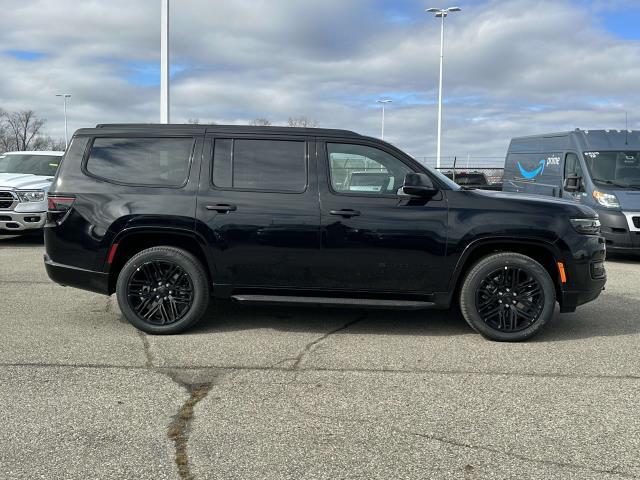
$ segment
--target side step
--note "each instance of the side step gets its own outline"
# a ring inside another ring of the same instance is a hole
[[[355,298],[321,297],[288,296],[276,295],[242,295],[233,295],[230,299],[242,303],[253,303],[279,305],[290,305],[294,304],[301,305],[348,307],[375,308],[386,309],[400,309],[411,310],[426,309],[435,307],[434,302],[416,301],[392,300],[366,299]]]

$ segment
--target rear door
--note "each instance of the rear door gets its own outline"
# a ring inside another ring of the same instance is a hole
[[[277,136],[220,135],[211,135],[207,138],[197,204],[197,231],[206,238],[215,266],[214,283],[246,287],[287,287],[298,288],[315,287],[317,283],[313,266],[319,251],[319,210],[316,171],[315,144],[312,138]]]
[[[446,285],[449,279],[446,274],[445,261],[447,233],[447,201],[442,191],[428,201],[398,195],[397,191],[402,186],[406,173],[417,171],[416,166],[390,149],[373,142],[328,140],[319,143],[318,160],[318,178],[321,201],[322,250],[318,269],[321,286],[325,289],[378,292],[405,293],[413,292],[423,294],[446,290]]]

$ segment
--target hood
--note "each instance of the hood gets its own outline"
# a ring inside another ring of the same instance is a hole
[[[640,190],[634,190],[627,189],[623,190],[613,190],[606,192],[615,194],[620,204],[622,210],[631,211],[640,211]]]
[[[21,190],[42,189],[46,191],[50,188],[53,177],[28,174],[6,173],[0,173],[0,190],[12,189]]]
[[[559,211],[564,210],[569,214],[581,217],[595,217],[598,213],[587,205],[578,204],[573,201],[565,199],[543,195],[525,194],[515,192],[493,191],[477,189],[472,191],[484,196],[516,202],[525,202],[529,204],[535,204],[549,206],[555,206]]]

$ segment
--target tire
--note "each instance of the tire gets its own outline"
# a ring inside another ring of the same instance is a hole
[[[196,324],[204,315],[210,302],[208,278],[203,266],[197,258],[185,250],[168,246],[159,246],[144,250],[136,254],[124,265],[117,279],[116,292],[118,303],[125,318],[138,329],[151,334],[174,334],[182,332]]]
[[[497,341],[513,342],[526,340],[537,334],[552,317],[555,309],[556,293],[554,282],[545,268],[532,258],[518,253],[496,253],[480,259],[466,274],[460,292],[460,307],[462,315],[471,327],[486,338]]]

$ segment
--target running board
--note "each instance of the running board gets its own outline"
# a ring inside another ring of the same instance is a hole
[[[278,295],[242,295],[231,295],[231,299],[237,302],[244,303],[274,304],[279,305],[289,305],[293,304],[300,305],[345,307],[377,308],[386,309],[402,309],[411,310],[426,309],[435,307],[434,302],[418,301],[392,300],[366,299],[355,298],[321,297],[286,296]]]

